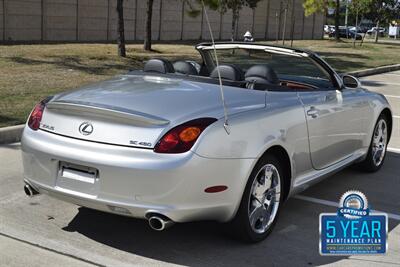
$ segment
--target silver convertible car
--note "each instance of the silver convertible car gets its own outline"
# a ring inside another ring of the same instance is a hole
[[[42,193],[85,207],[127,216],[146,219],[154,230],[162,230],[174,224],[198,220],[213,220],[227,223],[234,234],[246,241],[256,242],[264,239],[272,230],[284,201],[314,183],[350,165],[356,164],[360,170],[371,172],[382,168],[392,128],[392,112],[384,96],[361,88],[358,80],[351,76],[337,74],[323,59],[311,52],[288,48],[252,43],[201,43],[195,47],[202,57],[201,62],[189,61],[170,62],[164,59],[150,59],[141,70],[135,70],[109,80],[49,97],[37,104],[30,115],[22,137],[25,192],[30,196]]]

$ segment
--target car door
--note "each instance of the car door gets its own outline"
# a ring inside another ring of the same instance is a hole
[[[310,151],[312,164],[315,169],[323,169],[352,155],[356,150],[361,148],[363,136],[362,131],[362,120],[363,100],[359,96],[358,91],[354,89],[347,89],[337,90],[332,88],[331,90],[316,90],[298,93],[303,105],[307,123],[308,129]]]

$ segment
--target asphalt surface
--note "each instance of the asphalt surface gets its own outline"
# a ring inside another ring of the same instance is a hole
[[[395,121],[393,134],[385,164],[379,172],[372,174],[366,174],[349,168],[327,179],[303,192],[299,197],[290,199],[284,206],[277,225],[270,237],[263,242],[251,245],[240,243],[229,238],[224,232],[224,226],[213,222],[201,222],[176,225],[164,232],[155,232],[150,229],[145,221],[104,213],[79,207],[50,198],[44,195],[28,199],[23,192],[21,157],[19,144],[0,146],[0,266],[88,266],[92,265],[121,266],[160,266],[169,265],[210,266],[311,266],[319,265],[346,266],[399,266],[400,260],[400,170],[400,71],[364,78],[362,83],[370,89],[386,94],[395,112]],[[358,189],[366,194],[373,209],[389,213],[389,250],[385,256],[320,256],[318,250],[319,237],[318,228],[319,214],[323,212],[335,212],[339,198],[346,190]]]

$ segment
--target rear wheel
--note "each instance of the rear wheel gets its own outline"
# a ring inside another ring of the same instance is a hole
[[[267,237],[276,223],[278,217],[283,196],[283,173],[281,166],[277,158],[272,155],[265,155],[256,165],[247,183],[241,202],[239,209],[235,217],[231,223],[233,234],[244,241],[251,242],[259,242]]]
[[[360,169],[364,171],[371,172],[375,172],[379,170],[382,166],[384,162],[386,154],[388,138],[388,124],[386,116],[382,114],[378,119],[374,129],[371,142],[367,156],[365,160],[359,164]]]

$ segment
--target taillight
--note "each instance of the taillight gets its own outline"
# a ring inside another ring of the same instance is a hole
[[[36,104],[36,105],[32,111],[28,120],[28,126],[33,130],[38,130],[40,126],[40,124],[43,114],[46,104],[51,98],[52,97],[49,97],[45,99]]]
[[[218,120],[214,118],[200,118],[187,122],[172,129],[165,134],[155,146],[154,151],[158,153],[181,153],[189,151],[192,147],[200,135],[210,124],[211,124]]]

